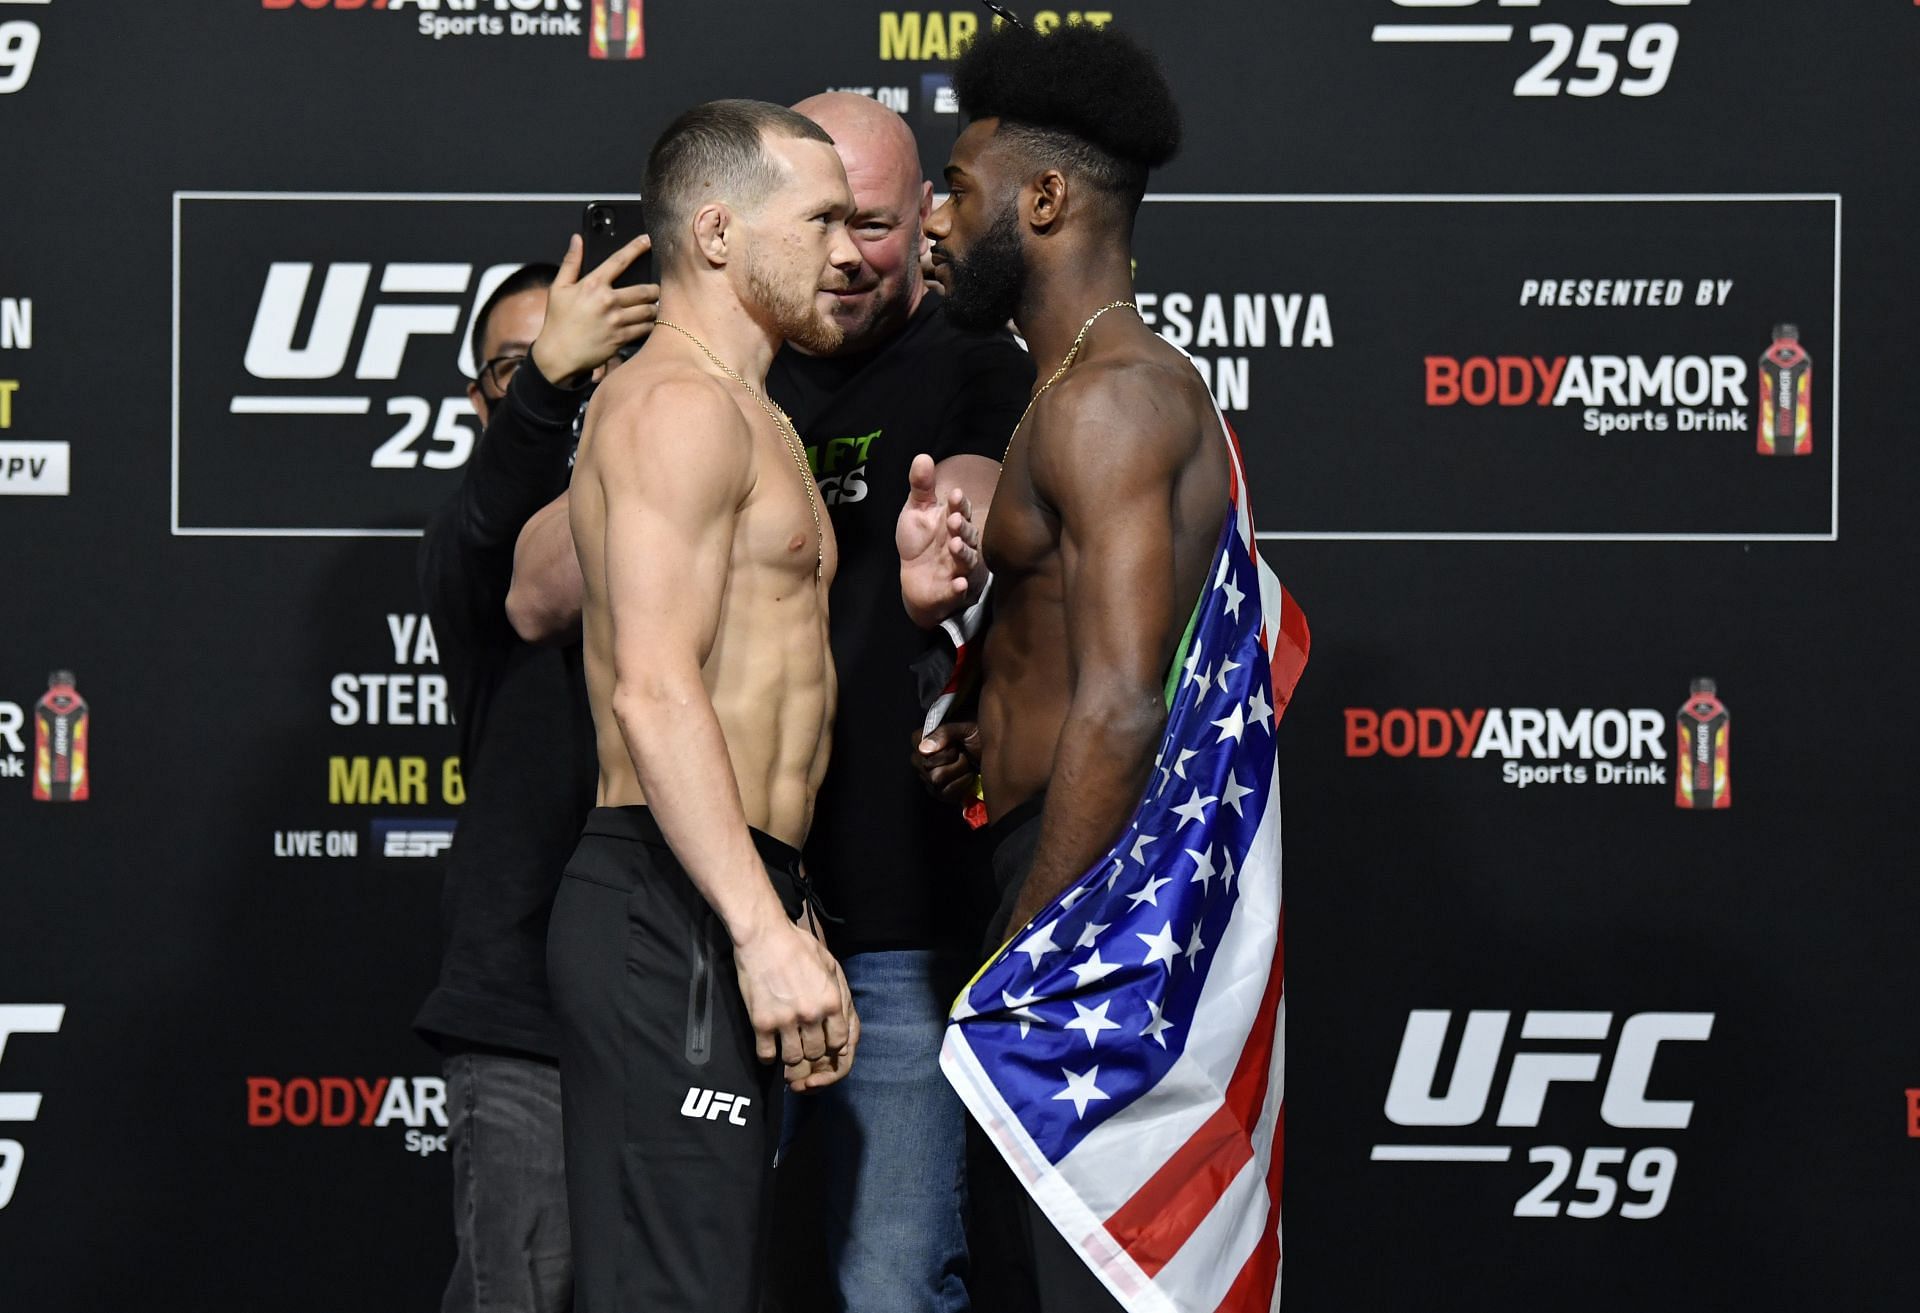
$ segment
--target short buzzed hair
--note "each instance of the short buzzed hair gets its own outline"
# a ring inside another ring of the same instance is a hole
[[[716,198],[747,209],[757,204],[782,182],[779,166],[764,150],[763,137],[768,134],[833,144],[832,138],[817,123],[781,105],[746,99],[722,99],[699,105],[681,114],[656,141],[649,155],[644,186],[644,197],[655,246],[664,264],[676,255],[688,221],[701,204]]]

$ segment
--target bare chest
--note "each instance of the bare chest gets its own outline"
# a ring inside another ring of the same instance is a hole
[[[1022,578],[1044,570],[1057,558],[1059,547],[1059,526],[1057,518],[1040,501],[1033,486],[1026,462],[1017,455],[1004,468],[985,530],[983,550],[998,585],[1010,585]]]
[[[769,424],[755,427],[755,482],[736,522],[734,552],[736,563],[802,582],[830,582],[837,567],[837,547],[832,526],[810,472],[796,459],[791,447]]]

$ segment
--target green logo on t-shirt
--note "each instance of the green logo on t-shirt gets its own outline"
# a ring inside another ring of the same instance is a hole
[[[878,428],[864,435],[829,439],[823,444],[808,446],[805,452],[815,477],[834,473],[849,465],[863,464],[868,458],[868,451],[872,443],[882,435],[883,430]]]

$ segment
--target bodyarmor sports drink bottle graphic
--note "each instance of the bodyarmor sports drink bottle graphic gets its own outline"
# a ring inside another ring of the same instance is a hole
[[[589,39],[589,52],[591,58],[617,60],[641,59],[644,55],[643,0],[593,0]]]
[[[1798,327],[1784,323],[1773,328],[1773,342],[1759,362],[1759,414],[1757,449],[1763,455],[1809,455],[1812,450],[1811,408],[1811,360],[1799,342]]]
[[[1702,678],[1691,681],[1689,698],[1678,714],[1678,749],[1676,761],[1676,805],[1683,809],[1724,809],[1730,807],[1729,746],[1729,713],[1717,697],[1715,680]]]
[[[49,689],[36,706],[35,774],[32,797],[47,801],[79,801],[88,799],[90,782],[88,752],[89,710],[74,688],[75,678],[71,672],[55,671],[49,677]]]

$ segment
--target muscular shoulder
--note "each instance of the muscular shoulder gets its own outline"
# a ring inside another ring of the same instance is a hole
[[[1201,417],[1209,403],[1199,373],[1177,355],[1166,361],[1153,354],[1130,354],[1078,363],[1044,395],[1035,409],[1031,430],[1035,439],[1031,454],[1035,484],[1044,491],[1067,490],[1085,480],[1168,480],[1191,453],[1202,432]]]
[[[586,445],[593,446],[590,462],[604,483],[632,485],[670,500],[740,500],[751,485],[752,433],[726,384],[701,370],[676,363],[659,366],[637,360],[612,373],[596,395],[589,442],[583,446],[582,462],[590,460]]]
[[[612,373],[595,398],[594,441],[605,446],[600,458],[603,464],[614,449],[627,456],[660,461],[665,466],[687,461],[746,462],[751,453],[751,433],[735,399],[724,382],[700,370],[679,364],[649,365],[636,361]]]
[[[735,440],[744,443],[749,437],[748,427],[726,383],[701,370],[677,363],[660,365],[637,361],[615,371],[601,387],[595,401],[601,404],[601,423],[619,433],[623,442],[644,444],[702,435],[716,441]]]

